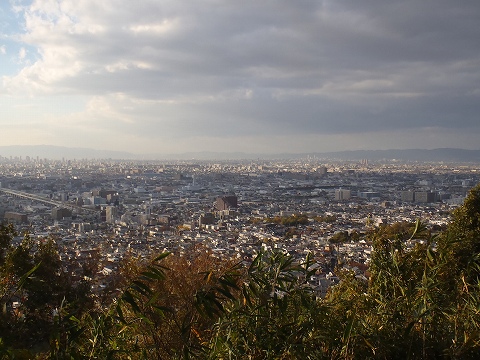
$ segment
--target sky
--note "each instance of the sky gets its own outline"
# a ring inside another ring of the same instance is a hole
[[[254,0],[230,1],[224,0],[1,0],[0,12],[0,145],[52,145],[145,153],[179,153],[195,151],[266,153],[298,153],[367,149],[444,148],[480,149],[480,2],[476,0],[363,0]]]

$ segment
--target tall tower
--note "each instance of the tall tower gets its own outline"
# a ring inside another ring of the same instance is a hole
[[[114,206],[107,206],[106,209],[106,222],[109,223],[114,223],[118,216],[117,208]]]

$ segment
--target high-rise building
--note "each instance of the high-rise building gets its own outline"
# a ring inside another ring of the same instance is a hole
[[[51,214],[53,219],[56,220],[62,220],[65,218],[71,218],[72,216],[72,212],[70,209],[64,208],[53,208]]]
[[[418,191],[416,192],[415,193],[415,200],[413,200],[417,203],[429,203],[434,202],[436,201],[436,197],[434,192],[428,191]]]
[[[320,176],[325,176],[327,173],[327,167],[323,166],[321,166],[316,169],[316,174]]]
[[[368,199],[366,200],[370,200],[374,198],[379,198],[381,197],[381,193],[379,192],[371,191],[368,191],[364,192],[358,192],[358,197]]]
[[[214,223],[215,219],[215,217],[213,213],[204,213],[199,216],[198,223],[199,227],[201,227],[205,225],[209,225]]]
[[[9,212],[5,212],[4,217],[5,220],[14,222],[19,223],[26,223],[28,222],[28,218],[26,214],[16,212],[12,212],[8,211]]]
[[[233,195],[229,195],[229,196],[218,197],[216,201],[216,206],[217,210],[221,211],[222,210],[227,210],[235,208],[237,208],[238,205],[237,200],[237,196]]]
[[[415,192],[413,191],[402,191],[401,194],[401,201],[404,202],[414,202],[415,200]]]
[[[335,191],[335,200],[340,201],[347,200],[351,198],[351,192],[350,190],[342,189],[338,189],[336,190]]]
[[[106,209],[106,222],[109,223],[114,223],[118,216],[117,208],[114,206],[107,206]]]

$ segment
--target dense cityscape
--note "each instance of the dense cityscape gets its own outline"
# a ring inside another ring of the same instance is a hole
[[[109,285],[109,275],[113,273],[126,255],[143,258],[166,251],[181,254],[192,247],[201,245],[210,249],[217,257],[249,263],[260,250],[281,249],[299,259],[310,253],[319,265],[316,275],[310,279],[319,297],[323,297],[330,286],[338,281],[335,271],[341,268],[353,269],[358,277],[367,277],[371,245],[364,235],[371,229],[383,225],[406,222],[414,223],[418,218],[434,232],[443,229],[450,219],[451,211],[460,205],[471,188],[480,182],[480,172],[477,164],[374,162],[366,160],[359,161],[334,161],[312,158],[295,160],[195,161],[162,162],[107,160],[54,160],[34,158],[4,157],[0,159],[0,215],[5,221],[14,223],[19,234],[15,242],[20,243],[26,231],[37,242],[53,237],[58,246],[61,258],[79,266],[69,270],[75,275],[82,276],[82,262],[93,257],[99,261],[98,272],[92,275],[92,291],[98,294]]]

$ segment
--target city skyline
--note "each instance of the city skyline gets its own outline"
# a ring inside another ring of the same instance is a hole
[[[43,144],[142,153],[180,153],[194,151],[234,151],[250,153],[284,153],[325,152],[346,150],[463,148],[478,149],[480,97],[480,28],[477,23],[480,7],[476,1],[453,3],[448,1],[396,2],[313,1],[301,2],[274,1],[233,3],[219,0],[202,2],[144,1],[140,4],[121,0],[108,2],[57,0],[28,1],[12,0],[0,5],[0,65],[2,77],[0,91],[2,146]]]

